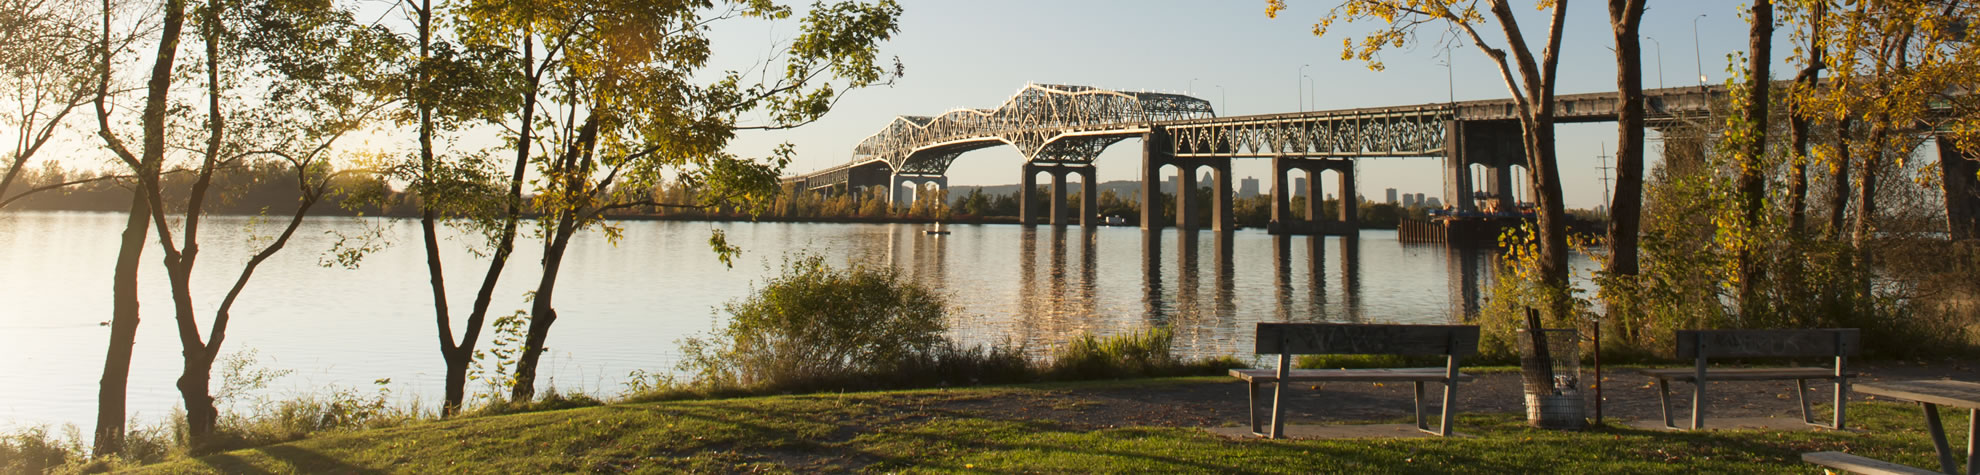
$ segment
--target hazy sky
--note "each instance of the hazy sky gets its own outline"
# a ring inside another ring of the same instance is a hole
[[[1372,25],[1337,25],[1326,39],[1311,35],[1312,23],[1335,3],[1294,1],[1276,20],[1264,16],[1265,0],[1178,0],[986,1],[904,0],[900,33],[882,47],[882,55],[899,57],[907,74],[892,86],[853,91],[823,120],[794,130],[741,132],[729,149],[742,156],[763,157],[779,142],[794,143],[800,157],[787,172],[804,173],[849,160],[853,146],[900,115],[937,115],[956,108],[994,108],[1028,83],[1073,84],[1117,90],[1183,93],[1211,101],[1220,116],[1294,112],[1302,109],[1325,110],[1509,97],[1504,83],[1484,55],[1466,44],[1447,54],[1439,47],[1447,32],[1437,25],[1420,31],[1418,46],[1385,53],[1386,71],[1369,71],[1362,62],[1339,60],[1340,42]],[[1746,49],[1743,7],[1734,1],[1653,1],[1643,19],[1645,87],[1696,85],[1700,68],[1713,84],[1725,80],[1729,54]],[[1558,94],[1613,91],[1615,72],[1605,3],[1583,0],[1570,2]],[[1603,198],[1597,155],[1613,151],[1616,132],[1613,123],[1560,125],[1558,146],[1568,207],[1595,207]],[[772,43],[786,43],[796,31],[795,23],[741,19],[717,25],[712,33],[717,52],[704,76],[758,66]],[[1437,197],[1442,191],[1439,159],[1376,158],[1358,160],[1359,193],[1380,200],[1386,187]],[[1009,146],[964,153],[948,171],[951,185],[989,185],[1017,183],[1022,156]],[[68,124],[75,129],[50,153],[74,168],[107,165],[86,110]],[[1135,179],[1140,166],[1140,141],[1127,140],[1111,146],[1096,163],[1102,181]],[[383,131],[364,135],[346,146],[390,152],[411,146],[411,134]],[[1521,6],[1522,23],[1538,50],[1546,28],[1543,12]],[[1270,174],[1269,159],[1239,159],[1234,169],[1238,177],[1264,177]],[[1776,32],[1774,58],[1785,63],[1792,46],[1788,31]],[[471,135],[456,146],[479,147],[495,143],[492,134]],[[1775,78],[1791,77],[1794,68],[1777,62]],[[1659,146],[1652,131],[1650,160],[1656,160]],[[372,12],[386,23],[398,22],[394,15]],[[1694,56],[1693,20],[1701,54]]]
[[[848,160],[853,146],[899,115],[936,115],[955,108],[993,108],[1028,83],[1077,84],[1117,90],[1186,93],[1212,102],[1223,116],[1301,111],[1302,65],[1313,86],[1306,99],[1318,110],[1409,104],[1509,97],[1505,86],[1489,60],[1467,44],[1458,50],[1448,71],[1436,45],[1445,33],[1441,27],[1421,31],[1422,46],[1385,53],[1386,71],[1369,71],[1362,62],[1338,60],[1341,39],[1367,28],[1362,25],[1336,26],[1325,39],[1311,35],[1311,26],[1334,2],[1295,2],[1275,20],[1264,16],[1264,0],[1200,1],[1164,0],[1114,1],[905,1],[900,35],[883,47],[883,54],[899,56],[907,72],[894,86],[856,91],[820,122],[792,131],[744,133],[731,147],[737,153],[759,157],[780,141],[795,143],[801,157],[790,170],[799,174]],[[1723,82],[1729,54],[1746,49],[1741,3],[1713,1],[1653,1],[1643,20],[1644,46],[1645,87],[1658,87],[1661,43],[1661,82],[1672,87],[1696,83],[1700,62],[1711,83]],[[1557,93],[1614,91],[1615,69],[1605,3],[1585,0],[1570,2]],[[1568,207],[1594,207],[1603,197],[1596,156],[1615,147],[1614,123],[1561,125],[1558,145]],[[1358,191],[1379,200],[1385,187],[1437,196],[1442,190],[1437,159],[1360,159]],[[964,153],[949,171],[952,186],[1016,183],[1022,156],[1009,146]],[[1110,147],[1097,162],[1100,180],[1134,179],[1140,166],[1140,141],[1127,140]],[[1545,17],[1526,6],[1522,23],[1537,51],[1544,41]],[[738,24],[738,37],[789,37],[794,27]],[[1239,159],[1235,174],[1263,178],[1271,173],[1268,159]],[[1788,31],[1777,31],[1774,56],[1781,61],[1792,51]],[[1699,56],[1694,60],[1693,21],[1700,13],[1708,16],[1696,20]],[[1792,68],[1775,66],[1775,77],[1792,77]],[[1653,161],[1659,144],[1650,142]]]

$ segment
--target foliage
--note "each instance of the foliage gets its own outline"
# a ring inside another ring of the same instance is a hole
[[[704,338],[690,338],[680,341],[684,356],[679,369],[693,375],[698,383],[719,386],[763,386],[790,387],[844,379],[857,374],[879,374],[930,358],[944,346],[947,327],[944,297],[918,283],[906,280],[891,268],[855,264],[844,268],[827,265],[822,257],[798,255],[786,258],[781,273],[746,298],[723,305],[730,317],[727,325]]]
[[[62,131],[64,120],[94,99],[96,63],[102,58],[92,40],[88,3],[74,0],[9,0],[0,3],[0,99],[11,106],[0,111],[0,125],[13,140],[10,148],[0,160],[0,209],[27,194],[68,186],[71,182],[56,182],[41,186],[17,186],[33,158]]]
[[[1174,340],[1174,332],[1167,327],[1157,327],[1102,339],[1084,332],[1054,352],[1052,360],[1045,373],[1056,379],[1091,379],[1101,377],[1146,377],[1172,374],[1184,365],[1171,351]]]
[[[1518,359],[1522,353],[1518,346],[1518,331],[1528,328],[1526,311],[1540,309],[1561,301],[1569,302],[1568,315],[1588,315],[1590,303],[1579,295],[1583,290],[1570,286],[1549,285],[1542,275],[1540,252],[1533,223],[1524,221],[1520,227],[1507,229],[1500,239],[1500,244],[1506,251],[1500,260],[1488,293],[1489,297],[1481,307],[1477,323],[1480,327],[1479,358],[1489,361],[1508,361]],[[1543,311],[1542,328],[1578,328],[1583,322],[1579,319],[1563,318]]]

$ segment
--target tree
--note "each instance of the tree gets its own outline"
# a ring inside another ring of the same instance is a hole
[[[1610,254],[1605,273],[1619,277],[1634,276],[1639,273],[1638,250],[1644,169],[1644,122],[1645,118],[1639,30],[1646,0],[1610,0],[1607,6],[1616,47],[1618,107],[1618,140],[1616,152],[1616,186],[1610,209],[1608,236]],[[1632,312],[1613,298],[1609,307],[1613,311]]]
[[[603,219],[608,210],[639,206],[704,206],[729,202],[753,213],[765,210],[778,190],[777,176],[793,154],[789,145],[778,148],[767,162],[739,157],[722,150],[738,130],[786,129],[821,118],[846,91],[879,83],[890,73],[877,60],[877,44],[897,32],[899,7],[890,0],[869,4],[850,2],[815,5],[800,21],[799,34],[755,75],[729,70],[710,84],[695,84],[714,50],[708,32],[714,25],[741,18],[786,19],[793,15],[791,8],[765,0],[658,3],[627,0],[584,2],[522,0],[513,2],[472,2],[459,9],[465,39],[475,44],[523,50],[520,68],[528,94],[511,120],[516,126],[515,142],[542,152],[527,152],[538,176],[532,205],[542,214],[536,223],[544,245],[541,276],[532,294],[527,328],[510,396],[517,401],[533,398],[537,363],[556,319],[555,287],[567,248],[579,231],[597,227],[616,240],[617,229]],[[701,203],[661,203],[645,193],[667,176],[700,191]],[[716,230],[709,241],[720,259],[727,261],[737,250]],[[746,114],[761,114],[764,123],[749,126],[739,121]]]
[[[466,45],[436,37],[439,12],[430,0],[400,2],[414,28],[415,55],[401,60],[409,73],[396,93],[405,99],[399,122],[411,122],[417,129],[417,148],[412,161],[397,168],[420,196],[420,228],[444,366],[442,417],[456,414],[463,406],[468,375],[499,278],[513,251],[522,215],[524,182],[531,151],[533,123],[521,124],[512,164],[504,173],[488,155],[471,154],[450,159],[436,152],[435,137],[479,122],[498,122],[504,111],[525,103],[523,116],[534,116],[533,105],[522,95],[538,86],[534,81],[525,87],[516,73],[520,59],[506,50],[485,45]],[[449,304],[438,228],[443,220],[467,227],[483,237],[490,257],[459,337],[454,336],[453,311]],[[533,49],[524,48],[523,55],[534,54]]]
[[[1765,151],[1769,104],[1771,51],[1774,18],[1772,0],[1756,0],[1751,4],[1745,91],[1740,99],[1741,113],[1733,118],[1727,132],[1737,150],[1739,201],[1740,211],[1736,235],[1736,274],[1742,316],[1752,318],[1764,309],[1765,301],[1759,281],[1764,277],[1764,268],[1756,251],[1762,240],[1762,209],[1765,201],[1766,175]]]
[[[0,95],[14,106],[0,113],[0,122],[9,126],[14,143],[0,176],[0,210],[29,194],[72,184],[58,181],[19,192],[13,192],[29,162],[54,137],[69,114],[91,103],[96,88],[93,71],[96,53],[86,6],[77,0],[0,0]]]
[[[1785,101],[1788,107],[1791,146],[1789,152],[1790,158],[1788,231],[1796,238],[1805,237],[1808,184],[1808,169],[1811,159],[1809,143],[1813,118],[1803,110],[1809,106],[1805,103],[1819,85],[1820,74],[1824,67],[1826,43],[1822,33],[1829,27],[1825,24],[1828,2],[1824,0],[1805,1],[1807,10],[1804,15],[1794,2],[1786,3],[1789,22],[1800,22],[1799,28],[1794,29],[1794,35],[1807,41],[1804,53],[1795,55],[1802,58],[1803,67],[1797,74]]]
[[[1552,290],[1548,312],[1556,320],[1566,320],[1571,309],[1568,294],[1567,241],[1560,179],[1554,144],[1554,103],[1556,74],[1567,0],[1540,1],[1538,7],[1551,10],[1546,45],[1537,59],[1533,54],[1507,0],[1486,0],[1491,22],[1496,23],[1504,37],[1503,46],[1492,45],[1480,32],[1489,20],[1473,0],[1349,0],[1331,9],[1315,26],[1315,35],[1324,36],[1329,26],[1338,21],[1377,20],[1383,23],[1358,43],[1343,39],[1342,59],[1358,58],[1377,71],[1383,68],[1377,53],[1389,48],[1405,46],[1412,40],[1416,27],[1433,22],[1445,22],[1461,30],[1474,46],[1496,64],[1502,79],[1512,95],[1521,127],[1527,168],[1538,207],[1538,276],[1543,286]],[[1528,367],[1524,375],[1531,387],[1551,387],[1551,367]],[[1284,0],[1268,0],[1267,15],[1274,16],[1286,7]],[[1535,355],[1545,355],[1544,338],[1533,338]],[[1538,317],[1528,319],[1528,330],[1538,330],[1543,324]]]
[[[1970,40],[1975,32],[1972,18],[1980,17],[1980,4],[1968,1],[1907,0],[1823,5],[1821,21],[1807,21],[1799,26],[1822,44],[1823,66],[1832,75],[1827,87],[1795,88],[1796,112],[1816,121],[1839,123],[1838,133],[1848,145],[1836,150],[1832,168],[1856,166],[1855,217],[1849,237],[1858,254],[1858,265],[1871,269],[1869,242],[1877,232],[1879,169],[1900,164],[1914,144],[1913,133],[1930,132],[1948,136],[1971,148],[1980,134],[1980,114],[1975,113],[1979,100],[1968,93],[1980,77],[1980,47]],[[1833,224],[1841,224],[1841,214],[1831,214]],[[1868,279],[1861,283],[1867,291]]]
[[[138,175],[137,195],[142,198],[157,235],[171,289],[176,327],[184,358],[178,385],[186,411],[188,437],[195,453],[213,448],[218,413],[210,387],[212,367],[224,342],[233,307],[258,267],[284,247],[313,207],[328,194],[336,177],[327,172],[336,140],[363,127],[382,108],[375,66],[401,48],[388,33],[358,24],[348,12],[323,1],[220,1],[199,5],[195,21],[203,54],[197,93],[186,94],[204,102],[179,106],[188,114],[203,109],[204,117],[179,115],[183,132],[166,129],[162,113],[156,138],[146,133],[147,149],[172,137],[188,138],[173,148],[192,151],[194,179],[183,203],[166,203],[157,170],[164,157],[151,164],[131,152],[106,124],[101,132],[110,148]],[[202,336],[191,281],[199,253],[199,228],[212,192],[213,177],[220,168],[265,155],[287,163],[302,196],[284,227],[249,258],[214,309],[207,332]],[[170,93],[171,76],[155,76],[149,93],[162,98]],[[184,27],[184,4],[178,4],[174,28]],[[173,233],[171,212],[182,212],[180,232]],[[176,48],[176,30],[169,43]]]
[[[110,104],[112,72],[121,43],[113,40],[113,9],[110,0],[104,0],[101,5],[96,57],[98,61],[96,90],[92,98],[99,135],[117,156],[133,170],[139,187],[157,183],[165,149],[165,125],[172,75],[184,22],[184,0],[167,0],[162,8],[158,39],[141,115],[141,149],[134,154],[112,129]],[[98,418],[94,434],[93,453],[102,456],[121,452],[125,433],[126,394],[132,351],[139,320],[137,275],[143,248],[148,235],[152,210],[143,193],[133,193],[113,273],[113,312],[104,372],[99,384]]]

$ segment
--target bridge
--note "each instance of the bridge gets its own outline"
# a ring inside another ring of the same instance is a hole
[[[901,116],[858,144],[849,163],[783,179],[791,189],[855,191],[873,186],[886,186],[894,203],[910,199],[908,189],[947,188],[946,170],[966,151],[1010,145],[1026,158],[1021,166],[1020,223],[1035,224],[1033,194],[1039,172],[1050,175],[1049,224],[1071,225],[1066,202],[1068,175],[1083,177],[1079,222],[1086,226],[1098,225],[1095,160],[1109,145],[1139,137],[1144,152],[1140,178],[1141,226],[1148,230],[1162,227],[1156,207],[1162,168],[1173,166],[1178,190],[1196,189],[1196,173],[1210,168],[1215,193],[1207,225],[1216,230],[1234,229],[1231,161],[1240,158],[1270,158],[1273,162],[1272,232],[1296,234],[1341,234],[1356,229],[1355,160],[1367,158],[1402,157],[1443,157],[1445,196],[1461,211],[1485,209],[1512,209],[1512,168],[1524,166],[1523,143],[1513,99],[1503,99],[1292,113],[1217,117],[1208,101],[1179,94],[1113,91],[1083,86],[1034,84],[1025,86],[995,109],[959,109],[937,116]],[[1726,91],[1718,86],[1651,89],[1645,90],[1646,123],[1663,128],[1683,119],[1705,116]],[[1326,171],[1336,172],[1341,202],[1339,217],[1322,218],[1317,185],[1305,199],[1307,221],[1294,218],[1287,178],[1292,171],[1303,171],[1316,180]],[[1614,121],[1619,103],[1614,92],[1556,96],[1556,121],[1564,123]],[[1178,199],[1175,226],[1189,230],[1206,224],[1192,200]],[[1475,196],[1474,188],[1482,183],[1485,194]]]

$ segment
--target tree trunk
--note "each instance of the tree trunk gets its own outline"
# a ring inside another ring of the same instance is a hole
[[[1615,154],[1616,187],[1610,208],[1608,238],[1611,255],[1606,272],[1612,276],[1635,276],[1639,273],[1638,240],[1641,213],[1645,114],[1641,79],[1642,73],[1639,29],[1644,7],[1644,0],[1609,0],[1609,11],[1616,47],[1618,101],[1618,142]],[[1630,312],[1619,299],[1608,301],[1609,317],[1619,317],[1618,312]]]
[[[93,453],[97,458],[122,452],[126,426],[126,396],[134,342],[140,320],[138,290],[138,275],[140,260],[149,231],[150,211],[146,198],[138,193],[132,193],[132,202],[113,275],[113,313],[110,336],[103,374],[100,380],[97,422],[94,434]]]
[[[1946,207],[1949,239],[1956,241],[1980,237],[1980,182],[1976,182],[1976,173],[1980,173],[1980,164],[1968,157],[1958,148],[1954,138],[1940,137],[1936,141],[1941,169],[1941,181]]]
[[[1754,250],[1762,241],[1762,211],[1765,195],[1765,152],[1770,81],[1771,41],[1773,30],[1772,0],[1757,0],[1752,4],[1748,54],[1747,101],[1743,114],[1747,120],[1745,127],[1748,133],[1741,151],[1739,185],[1744,229],[1735,239],[1742,241],[1736,258],[1739,271],[1738,291],[1741,305],[1741,317],[1750,323],[1766,309],[1766,303],[1760,282],[1765,276],[1765,270]]]
[[[1851,157],[1851,144],[1849,138],[1850,120],[1845,118],[1836,122],[1835,139],[1836,160],[1831,169],[1831,191],[1827,233],[1829,238],[1834,241],[1841,241],[1844,235],[1847,211],[1851,195],[1850,177]]]
[[[113,309],[112,334],[99,391],[99,413],[93,450],[97,457],[121,452],[125,425],[126,398],[131,352],[139,319],[139,304],[137,284],[138,266],[151,217],[163,210],[155,210],[150,195],[157,185],[165,147],[165,122],[173,67],[184,22],[184,0],[168,0],[163,7],[158,48],[147,84],[147,97],[141,120],[143,131],[140,154],[132,154],[110,128],[107,104],[112,53],[109,37],[111,24],[109,3],[103,5],[103,38],[100,52],[102,59],[96,102],[99,135],[111,149],[131,167],[136,177],[131,210],[113,277]]]
[[[1797,240],[1805,235],[1808,185],[1807,176],[1810,154],[1808,142],[1812,121],[1808,113],[1801,110],[1802,102],[1798,97],[1791,96],[1788,101],[1792,152],[1789,198],[1789,231]],[[1824,69],[1825,45],[1820,32],[1826,15],[1826,2],[1817,2],[1812,8],[1809,26],[1814,32],[1810,33],[1809,56],[1804,67],[1796,76],[1796,82],[1804,94],[1812,94],[1819,83],[1820,71]]]
[[[213,446],[218,414],[214,399],[210,394],[210,377],[213,358],[212,351],[204,348],[189,348],[185,351],[182,376],[177,380],[177,386],[181,393],[186,414],[191,453],[197,455],[207,453]]]
[[[543,273],[533,298],[531,316],[521,355],[517,363],[515,377],[516,382],[511,392],[511,401],[521,402],[533,399],[538,362],[547,340],[547,332],[558,317],[553,305],[555,285],[568,244],[576,229],[573,214],[566,211],[566,215],[558,219],[558,228],[547,246],[543,260]]]

